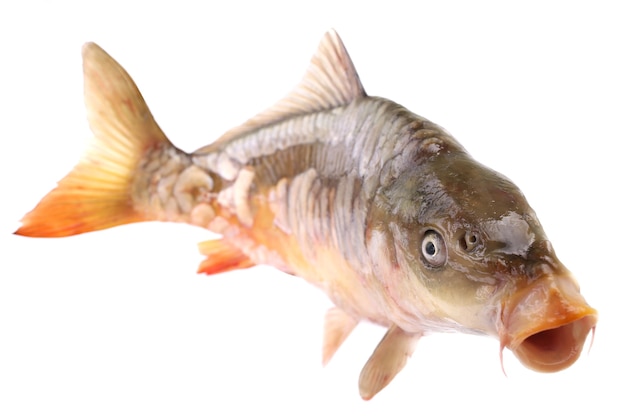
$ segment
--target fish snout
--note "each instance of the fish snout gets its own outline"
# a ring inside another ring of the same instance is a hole
[[[573,278],[567,275],[561,276],[546,276],[512,294],[504,303],[502,314],[502,326],[500,330],[501,348],[508,347],[526,367],[539,372],[554,372],[562,370],[573,364],[579,357],[589,332],[595,329],[597,321],[597,311],[588,305],[580,293],[578,285]]]

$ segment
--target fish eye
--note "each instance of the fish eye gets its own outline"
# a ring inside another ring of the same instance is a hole
[[[425,232],[421,247],[423,260],[431,267],[439,267],[445,264],[447,259],[447,249],[443,237],[437,232],[433,230],[429,230]]]

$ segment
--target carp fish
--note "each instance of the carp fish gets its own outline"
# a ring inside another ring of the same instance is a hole
[[[577,360],[589,333],[596,329],[597,311],[587,304],[574,277],[559,260],[536,215],[521,192],[509,179],[479,163],[443,128],[389,100],[367,95],[338,33],[330,30],[323,38],[302,81],[286,97],[212,143],[189,154],[175,147],[160,129],[132,79],[120,65],[94,42],[83,46],[84,90],[88,121],[94,137],[82,159],[24,218],[16,234],[34,237],[63,237],[141,221],[184,222],[204,228],[222,237],[198,244],[204,258],[197,272],[212,274],[264,264],[304,279],[324,291],[335,306],[325,314],[322,360],[325,365],[361,320],[389,328],[360,373],[359,388],[362,398],[371,399],[404,367],[421,337],[429,333],[455,331],[493,336],[500,341],[500,359],[506,347],[528,368],[549,373],[567,368]]]

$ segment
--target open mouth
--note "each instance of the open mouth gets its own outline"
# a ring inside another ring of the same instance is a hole
[[[536,371],[545,372],[555,372],[567,368],[577,360],[581,353],[588,334],[594,329],[597,319],[593,314],[555,328],[541,331],[530,336],[523,340],[519,346],[513,350],[514,353],[524,365]]]
[[[502,348],[508,347],[527,368],[542,372],[555,372],[567,368],[577,360],[581,353],[587,337],[595,328],[597,321],[597,311],[589,306],[579,292],[576,284],[570,277],[562,278],[549,277],[523,290],[503,310],[502,320],[503,328],[500,335]]]

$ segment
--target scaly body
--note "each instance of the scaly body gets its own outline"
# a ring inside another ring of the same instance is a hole
[[[327,316],[322,360],[326,363],[360,320],[368,320],[390,328],[361,373],[360,388],[363,398],[371,398],[401,370],[421,336],[432,331],[459,331],[485,334],[500,338],[501,349],[508,347],[529,367],[543,371],[557,371],[576,361],[586,337],[596,322],[596,313],[583,299],[570,273],[559,262],[534,213],[519,190],[508,179],[474,161],[457,141],[435,124],[386,99],[367,96],[339,36],[332,31],[325,36],[301,84],[278,104],[229,132],[215,142],[189,155],[175,148],[158,128],[134,83],[119,64],[93,43],[84,48],[86,104],[95,141],[81,162],[24,220],[18,234],[33,236],[65,236],[137,221],[156,220],[190,223],[223,235],[221,239],[202,243],[200,249],[207,257],[198,270],[210,274],[264,263],[303,278],[325,291],[336,305]]]
[[[390,326],[393,306],[382,282],[377,279],[368,249],[366,230],[370,229],[367,218],[379,190],[388,183],[412,161],[407,155],[415,151],[414,145],[435,137],[439,140],[452,140],[437,126],[385,99],[365,97],[346,106],[310,115],[296,116],[285,122],[278,123],[198,151],[190,156],[182,154],[173,157],[171,148],[160,148],[148,154],[136,186],[135,207],[145,207],[146,215],[163,220],[189,222],[223,235],[223,243],[238,248],[255,264],[269,264],[305,279],[323,289],[337,305],[354,316]],[[215,193],[212,188],[219,182],[221,191]],[[383,114],[390,117],[371,117],[372,114]]]

